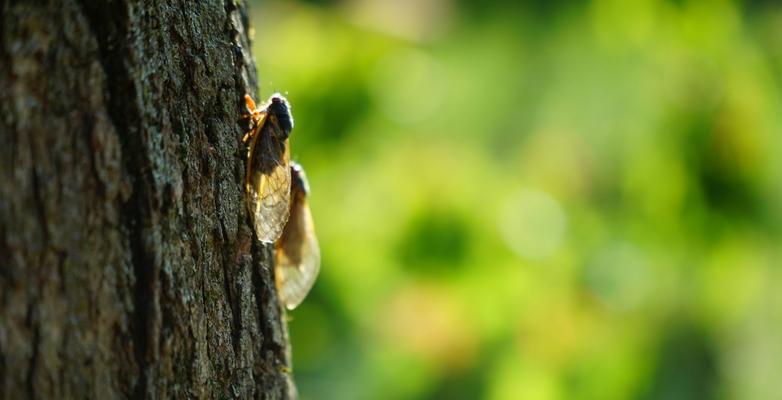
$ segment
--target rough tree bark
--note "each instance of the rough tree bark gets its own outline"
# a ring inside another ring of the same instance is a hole
[[[4,1],[0,13],[0,394],[5,398],[287,398],[293,396],[285,327],[273,284],[271,249],[254,240],[243,198],[242,95],[255,94],[256,80],[248,46],[246,7],[234,0],[193,2],[181,0],[61,0],[22,2]]]

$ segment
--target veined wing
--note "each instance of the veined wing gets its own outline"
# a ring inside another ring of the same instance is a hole
[[[254,228],[260,242],[273,243],[279,238],[288,219],[290,207],[291,178],[289,164],[289,150],[288,139],[273,116],[268,116],[262,124],[256,127],[257,131],[252,137],[248,151],[246,190],[249,209],[254,218]]]

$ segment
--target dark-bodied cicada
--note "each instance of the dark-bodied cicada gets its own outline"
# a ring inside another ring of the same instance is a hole
[[[251,126],[242,141],[248,145],[245,184],[248,208],[254,220],[253,224],[258,239],[265,243],[273,243],[279,238],[289,217],[291,188],[289,136],[293,127],[293,120],[287,100],[279,94],[274,94],[258,108],[248,94],[244,97],[249,113],[246,117],[250,118]]]

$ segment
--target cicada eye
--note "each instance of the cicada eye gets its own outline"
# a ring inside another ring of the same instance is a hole
[[[309,195],[310,189],[308,180],[302,166],[294,161],[290,161],[291,173],[291,178],[292,192],[294,189],[302,192],[305,196]]]

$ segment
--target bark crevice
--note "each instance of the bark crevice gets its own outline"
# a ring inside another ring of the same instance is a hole
[[[31,355],[25,381],[27,392],[30,398],[35,398],[35,393],[36,393],[34,381],[34,375],[35,373],[39,355],[40,337],[40,329],[38,325],[34,320],[34,311],[35,313],[34,302],[29,304],[27,314],[27,324],[32,333],[31,344],[30,342],[31,350]]]

